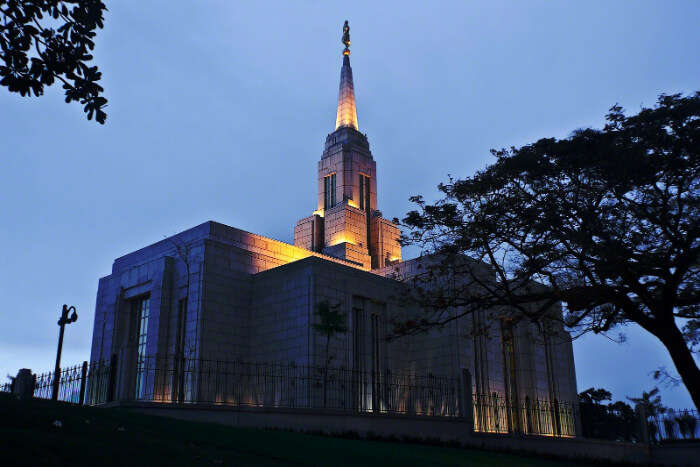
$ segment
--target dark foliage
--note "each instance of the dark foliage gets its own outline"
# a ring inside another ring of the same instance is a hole
[[[86,64],[91,61],[96,30],[103,27],[103,12],[107,9],[101,0],[0,0],[0,85],[23,96],[42,96],[45,86],[51,86],[57,80],[63,83],[66,104],[75,101],[81,103],[89,121],[94,117],[97,122],[104,124],[107,116],[103,110],[108,101],[102,95],[103,89],[97,82],[102,78],[97,66],[90,67]]]
[[[632,442],[641,440],[639,431],[640,420],[631,406],[624,402],[618,401],[614,403],[605,404],[602,402],[611,400],[611,393],[603,389],[590,388],[579,394],[582,437]]]
[[[408,230],[405,242],[420,245],[441,260],[427,266],[418,280],[430,285],[413,287],[430,313],[420,319],[398,324],[396,332],[405,333],[438,325],[477,310],[498,310],[509,319],[540,322],[562,316],[564,323],[577,332],[607,333],[619,324],[636,323],[662,341],[696,405],[700,407],[700,372],[691,352],[698,342],[700,311],[700,92],[689,96],[661,95],[655,108],[644,108],[637,115],[626,116],[618,105],[611,108],[605,128],[578,130],[566,139],[542,139],[530,145],[493,152],[497,161],[474,176],[439,185],[444,197],[431,205],[418,196],[411,199],[418,205],[402,222]]]
[[[667,408],[663,406],[658,388],[654,388],[648,392],[644,391],[640,397],[628,397],[628,399],[636,405],[640,405],[644,407],[648,417],[656,417],[666,412]]]
[[[612,397],[612,393],[604,389],[596,389],[592,387],[578,394],[580,402],[584,403],[593,404],[600,404],[604,401],[610,401]]]

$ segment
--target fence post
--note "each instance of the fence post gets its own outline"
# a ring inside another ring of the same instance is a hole
[[[82,366],[81,373],[81,379],[79,399],[79,404],[84,406],[86,384],[87,376],[88,362],[84,361]]]
[[[116,388],[115,388],[117,372],[117,354],[112,354],[110,361],[109,375],[107,393],[107,402],[113,401],[115,397]]]
[[[471,372],[465,368],[462,371],[462,400],[461,398],[462,405],[462,416],[467,422],[470,433],[474,431],[473,405]]]
[[[184,392],[186,372],[186,359],[183,354],[179,359],[179,366],[180,366],[178,374],[178,397],[177,402],[181,405],[184,401]]]

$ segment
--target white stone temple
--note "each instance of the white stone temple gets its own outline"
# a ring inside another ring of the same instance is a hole
[[[296,367],[319,367],[329,360],[332,367],[362,374],[385,375],[398,374],[459,380],[461,393],[474,395],[474,400],[503,401],[506,413],[498,414],[497,404],[484,403],[482,408],[475,407],[475,426],[485,431],[512,431],[517,424],[527,432],[525,410],[537,401],[549,402],[551,407],[578,400],[572,346],[568,333],[558,324],[546,336],[532,323],[519,323],[513,327],[491,326],[488,334],[472,332],[479,323],[490,318],[488,311],[467,315],[426,333],[389,340],[393,320],[411,311],[401,299],[405,285],[393,277],[397,272],[408,278],[421,260],[402,260],[398,226],[383,217],[378,208],[378,171],[366,136],[359,131],[349,47],[349,29],[346,25],[335,130],[326,137],[325,148],[318,163],[318,200],[313,214],[298,221],[294,229],[294,245],[210,221],[116,259],[110,274],[100,279],[97,294],[91,360],[118,360],[119,386],[115,398],[172,400],[178,383],[168,382],[170,389],[158,391],[158,376],[148,376],[149,361],[172,357],[173,361],[261,362]],[[346,330],[327,339],[313,327],[319,321],[318,307],[322,302],[337,308],[344,318]],[[425,413],[425,407],[406,395],[401,405],[414,413]],[[377,406],[387,396],[372,386],[369,405]],[[198,391],[198,379],[180,384],[191,397]],[[559,427],[560,431],[573,436],[575,429]],[[210,397],[228,401],[227,396],[215,394]],[[549,425],[564,424],[558,420],[554,415]],[[171,369],[175,379],[182,367]]]

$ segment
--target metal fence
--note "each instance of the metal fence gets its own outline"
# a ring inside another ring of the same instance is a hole
[[[94,405],[108,401],[110,382],[110,378],[113,378],[113,374],[110,370],[110,363],[100,362],[83,362],[83,364],[60,369],[56,400],[80,404]],[[33,375],[33,397],[41,399],[52,399],[54,388],[54,372],[46,372],[38,375]],[[0,392],[12,392],[14,386],[10,383],[0,385]]]
[[[575,408],[571,402],[563,402],[531,399],[527,397],[520,401],[512,401],[496,393],[489,395],[477,394],[473,395],[474,430],[479,432],[502,433],[516,433],[568,437],[576,436]]]
[[[139,360],[136,371],[133,400],[186,403],[210,403],[226,405],[258,407],[323,409],[365,413],[388,413],[451,417],[459,416],[460,388],[458,379],[436,376],[399,373],[390,370],[367,372],[341,368],[330,368],[280,363],[257,363],[165,357],[147,357]]]
[[[569,402],[531,400],[511,401],[496,393],[489,395],[471,395],[469,380],[388,370],[376,371],[360,371],[342,368],[330,368],[283,363],[227,361],[158,356],[143,357],[133,362],[116,362],[116,356],[109,362],[94,362],[61,369],[57,400],[90,405],[95,405],[114,400],[191,404],[201,403],[248,407],[296,409],[325,409],[350,413],[396,414],[441,417],[464,417],[468,410],[473,410],[474,431],[496,433],[516,433],[555,436],[576,436],[575,407]],[[52,397],[54,381],[52,371],[35,376],[33,397],[48,399]]]
[[[657,416],[648,418],[648,433],[650,441],[655,442],[670,441],[693,440],[700,439],[700,419],[696,410],[677,410],[669,409],[663,413]]]
[[[58,394],[57,399],[63,401],[77,403],[82,402],[84,396],[85,386],[84,387],[83,364],[60,369],[60,379],[58,387]],[[52,397],[55,376],[53,372],[46,372],[41,374],[36,375],[34,387],[34,398],[51,399]],[[81,398],[81,391],[83,395]]]

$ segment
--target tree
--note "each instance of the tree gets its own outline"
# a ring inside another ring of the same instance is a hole
[[[89,121],[94,117],[97,122],[104,124],[107,116],[103,109],[108,102],[101,94],[104,90],[98,83],[102,75],[96,66],[90,67],[86,63],[91,61],[96,29],[103,27],[103,11],[107,9],[101,0],[0,0],[0,85],[23,96],[42,96],[45,86],[52,86],[56,80],[63,82],[66,104],[75,101],[81,103]]]
[[[611,403],[612,397],[611,392],[604,389],[596,389],[592,387],[578,394],[581,423],[584,437],[624,441],[634,441],[639,439],[637,427],[640,421],[635,415],[634,411],[626,402],[618,401]]]
[[[643,406],[646,412],[647,417],[654,418],[666,412],[667,408],[661,403],[661,397],[658,388],[654,388],[648,392],[643,391],[641,397],[628,397],[629,400],[637,405]]]
[[[313,329],[326,338],[325,343],[325,364],[323,369],[324,379],[324,397],[323,406],[326,407],[327,399],[327,393],[328,371],[332,358],[329,353],[329,347],[331,339],[336,335],[347,332],[347,327],[345,323],[345,316],[340,310],[340,303],[331,306],[328,301],[322,301],[317,306],[316,314],[318,314],[319,322],[312,325]]]
[[[604,389],[596,389],[592,387],[586,390],[579,393],[579,401],[585,403],[600,404],[604,401],[610,401],[612,397],[611,392]]]
[[[668,351],[681,378],[696,406],[700,408],[700,371],[693,357],[700,321],[700,92],[690,95],[660,95],[656,107],[643,109],[636,115],[626,116],[619,105],[611,107],[604,129],[579,129],[564,139],[547,138],[523,147],[492,151],[497,161],[473,176],[439,185],[443,197],[431,205],[418,195],[412,198],[418,208],[408,213],[402,224],[408,229],[403,242],[418,245],[439,259],[416,277],[419,298],[429,311],[419,322],[399,324],[397,332],[405,333],[440,325],[476,310],[500,309],[512,320],[539,321],[558,318],[552,310],[563,303],[563,322],[576,332],[606,333],[622,323],[635,323],[659,339]],[[435,277],[443,278],[435,288]],[[457,260],[469,256],[475,261]],[[447,312],[459,306],[459,313]],[[489,272],[485,281],[484,266]]]

